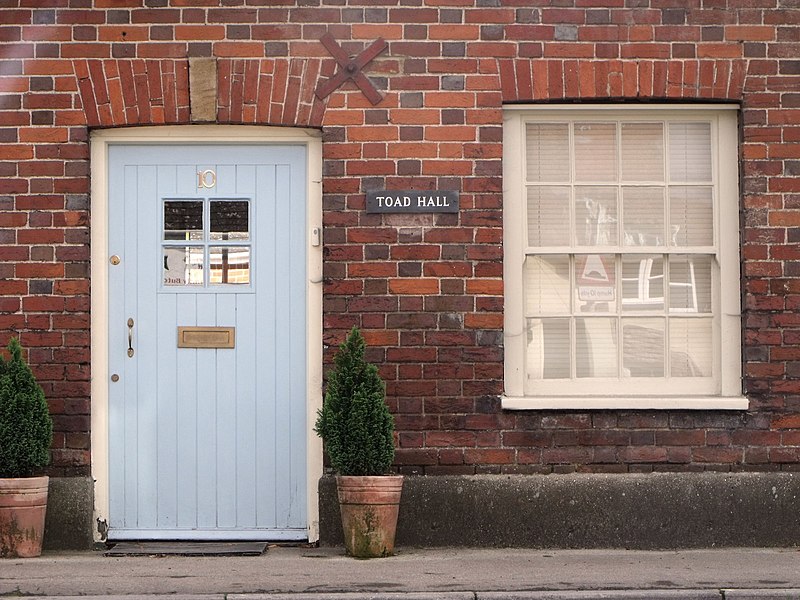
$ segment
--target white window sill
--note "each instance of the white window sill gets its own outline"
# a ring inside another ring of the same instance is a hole
[[[536,397],[516,397],[502,396],[501,401],[501,408],[508,410],[594,410],[598,409],[687,410],[748,410],[749,402],[747,398],[742,396],[725,397],[717,396],[647,396],[637,397],[615,396],[558,396]]]

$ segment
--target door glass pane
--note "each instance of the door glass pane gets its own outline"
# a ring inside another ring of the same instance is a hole
[[[695,313],[711,313],[711,292],[712,276],[711,272],[712,258],[707,255],[671,255],[669,264],[670,313],[690,312]]]
[[[557,379],[570,377],[570,330],[569,319],[564,318],[560,319],[527,319],[527,362],[529,379]]]
[[[542,187],[528,187],[528,246],[565,246],[570,244],[570,214],[569,205],[570,189],[566,187],[542,186]]]
[[[575,177],[577,181],[617,181],[617,154],[616,125],[612,123],[576,123],[574,127],[575,161]]]
[[[617,232],[618,215],[617,204],[617,187],[581,186],[575,188],[576,238],[578,245],[601,246],[618,245]]]
[[[250,284],[250,246],[218,246],[209,248],[210,276],[210,284]]]
[[[670,345],[671,377],[712,377],[712,319],[671,318],[670,323]]]
[[[590,254],[588,255],[576,255],[575,260],[575,281],[576,311],[581,313],[596,312],[616,312],[616,285],[615,256],[610,254]]]
[[[180,246],[164,246],[163,251],[163,286],[170,286],[203,285],[204,280],[203,265],[203,257],[204,249],[200,247]]]
[[[622,259],[622,305],[623,311],[658,311],[663,313],[665,306],[664,283],[664,260],[663,255],[625,255]]]
[[[527,181],[532,182],[564,182],[569,181],[569,129],[566,123],[546,123],[542,124],[530,123],[526,125],[526,145]]]
[[[618,373],[617,322],[617,318],[577,318],[576,323],[576,377],[616,377]]]
[[[625,187],[623,191],[623,237],[625,246],[665,246],[665,200],[663,188],[651,187]]]
[[[664,319],[644,318],[624,318],[622,322],[623,340],[623,377],[665,377],[665,326]]]
[[[569,291],[570,287],[569,260],[568,255],[557,255],[555,256],[527,256],[525,263],[526,314],[532,316],[551,314],[568,314],[570,310],[570,302]]]
[[[711,128],[709,123],[695,122],[671,123],[669,127],[669,147],[670,177],[672,182],[710,182],[712,177],[711,144]]]
[[[640,181],[663,182],[664,178],[664,138],[663,125],[659,123],[624,123],[621,129],[622,181]]]
[[[194,241],[203,239],[203,201],[183,201],[165,200],[164,205],[164,240],[179,240]]]
[[[245,200],[215,200],[210,202],[210,240],[249,240],[249,203]]]
[[[669,191],[670,201],[670,245],[675,246],[709,246],[713,244],[713,203],[711,187],[698,187],[672,186]]]

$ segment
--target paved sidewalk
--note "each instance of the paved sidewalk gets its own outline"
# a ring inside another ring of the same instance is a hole
[[[397,556],[361,562],[344,556],[340,548],[272,547],[260,557],[105,557],[100,552],[52,553],[37,559],[0,560],[0,596],[38,598],[98,597],[134,599],[167,596],[172,600],[311,600],[584,600],[589,599],[784,600],[800,598],[800,552],[796,549],[733,549],[654,552],[611,550],[537,550],[523,549],[399,548]]]

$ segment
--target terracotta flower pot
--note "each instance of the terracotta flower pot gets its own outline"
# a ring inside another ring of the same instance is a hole
[[[49,477],[41,477],[0,479],[0,558],[22,558],[41,556],[48,491]]]
[[[371,558],[389,556],[393,554],[395,537],[403,480],[401,476],[337,476],[337,488],[347,554],[357,558]]]

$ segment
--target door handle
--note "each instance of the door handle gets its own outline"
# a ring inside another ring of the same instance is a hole
[[[134,356],[134,350],[132,346],[133,338],[133,332],[134,322],[133,318],[129,318],[127,322],[128,330],[128,347],[127,354],[129,358]]]

